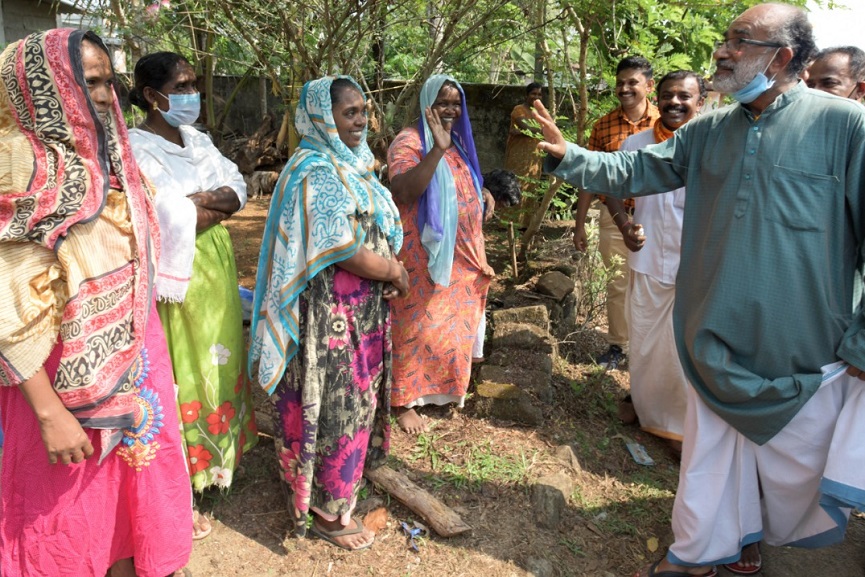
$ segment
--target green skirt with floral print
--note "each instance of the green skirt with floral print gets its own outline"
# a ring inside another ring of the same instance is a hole
[[[228,488],[241,456],[256,444],[257,439],[250,386],[244,374],[245,356],[241,310],[233,248],[228,231],[220,224],[198,233],[192,274],[186,297],[183,303],[158,303],[157,308],[164,327],[176,383],[179,387],[178,398],[180,415],[193,489],[199,492],[210,486]]]

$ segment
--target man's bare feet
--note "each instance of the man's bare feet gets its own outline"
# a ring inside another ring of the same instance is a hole
[[[621,423],[625,425],[635,424],[638,420],[638,418],[630,395],[627,395],[624,399],[619,402],[617,415]]]
[[[427,432],[428,428],[423,418],[412,408],[398,407],[394,407],[394,409],[400,429],[409,434],[414,435],[418,435],[422,433]]]
[[[656,575],[669,574],[670,576],[675,575],[692,575],[700,577],[717,577],[717,572],[714,567],[710,566],[698,567],[691,567],[676,565],[669,562],[665,557],[658,561],[642,568],[634,577],[652,577]]]
[[[364,526],[360,520],[356,518],[352,518],[349,526],[342,526],[339,520],[331,521],[327,521],[315,514],[313,525],[313,534],[339,547],[349,550],[357,550],[367,548],[371,546],[375,539],[375,534]]]

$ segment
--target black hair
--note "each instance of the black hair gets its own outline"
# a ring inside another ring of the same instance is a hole
[[[653,69],[651,63],[645,58],[641,56],[628,56],[619,62],[616,69],[616,75],[617,75],[624,70],[630,70],[635,69],[643,73],[647,80],[651,80],[653,77]]]
[[[358,87],[349,79],[340,77],[333,80],[330,87],[330,96],[332,105],[335,105],[340,102],[343,94],[349,89],[362,94]]]
[[[812,27],[804,10],[796,8],[791,10],[791,14],[770,37],[770,39],[792,49],[793,56],[787,66],[787,72],[793,77],[798,76],[812,59],[817,50]]]
[[[541,89],[543,89],[543,85],[541,83],[537,82],[531,82],[526,86],[525,93],[527,95],[534,90]]]
[[[701,99],[705,99],[708,92],[704,78],[695,72],[688,70],[678,70],[666,73],[656,85],[656,91],[659,96],[662,91],[663,84],[668,81],[681,80],[688,78],[694,78],[697,82],[699,89],[699,95]]]
[[[134,71],[134,86],[130,91],[128,98],[131,104],[146,112],[148,111],[149,106],[143,94],[143,88],[149,87],[159,91],[174,75],[178,64],[182,62],[188,64],[188,60],[178,53],[162,51],[146,55],[137,62]]]
[[[858,82],[865,81],[865,51],[855,46],[839,46],[820,50],[812,60],[817,61],[835,54],[843,54],[848,56],[849,60],[849,72],[854,81]]]

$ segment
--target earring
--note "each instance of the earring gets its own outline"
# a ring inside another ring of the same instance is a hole
[[[154,111],[158,109],[158,105],[157,101],[154,100],[152,103],[152,110],[154,110]]]

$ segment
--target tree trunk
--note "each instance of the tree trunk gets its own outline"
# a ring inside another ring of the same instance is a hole
[[[533,238],[539,230],[553,197],[564,182],[554,177],[547,191],[542,199],[538,208],[533,214],[528,226],[521,239],[521,245],[518,259],[524,263],[527,259],[527,252]]]

